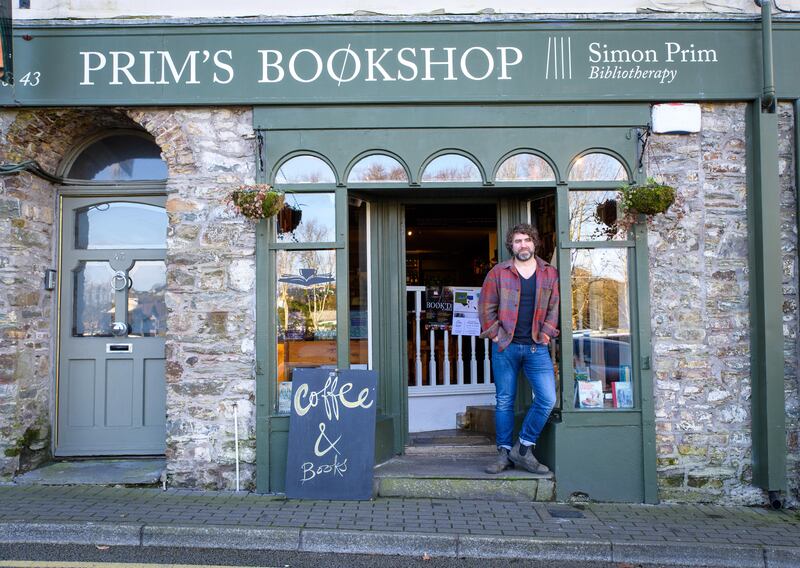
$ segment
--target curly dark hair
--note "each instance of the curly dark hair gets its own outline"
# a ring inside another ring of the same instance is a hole
[[[520,223],[510,228],[506,234],[505,245],[509,254],[513,254],[513,236],[516,234],[524,234],[532,238],[534,246],[534,253],[538,251],[540,246],[540,240],[538,230],[533,225],[526,223]]]

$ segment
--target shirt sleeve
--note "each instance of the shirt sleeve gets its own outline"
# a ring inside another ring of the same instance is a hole
[[[483,284],[479,300],[479,318],[482,332],[479,337],[493,339],[497,336],[499,325],[498,315],[499,297],[496,279],[494,273],[490,271]]]
[[[540,331],[545,333],[552,338],[557,337],[560,333],[558,328],[559,314],[559,306],[560,298],[558,274],[553,268],[554,274],[553,285],[548,304],[546,315]]]

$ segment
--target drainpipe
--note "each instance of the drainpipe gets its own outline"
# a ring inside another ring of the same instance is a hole
[[[761,6],[762,26],[762,46],[763,68],[763,85],[762,110],[771,113],[776,112],[776,99],[774,78],[772,32],[771,4],[771,0],[755,0],[757,5]]]

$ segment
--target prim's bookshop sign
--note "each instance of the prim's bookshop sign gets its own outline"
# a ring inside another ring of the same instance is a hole
[[[372,498],[374,457],[377,372],[364,370],[296,369],[293,374],[293,385],[286,478],[286,496],[292,498],[327,499],[368,499]]]

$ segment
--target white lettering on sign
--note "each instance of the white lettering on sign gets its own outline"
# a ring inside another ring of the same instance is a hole
[[[369,395],[369,388],[362,389],[355,401],[347,400],[345,395],[351,391],[353,387],[352,383],[344,383],[339,389],[338,384],[338,379],[335,375],[326,380],[324,387],[318,391],[309,392],[308,384],[304,384],[300,386],[294,396],[294,408],[299,416],[305,415],[310,409],[316,407],[321,400],[325,406],[325,410],[328,420],[339,418],[339,403],[350,409],[361,407],[366,409],[370,408],[374,401],[367,402]]]
[[[106,78],[110,75],[107,85],[158,85],[181,84],[192,85],[201,83],[198,77],[198,69],[200,65],[209,64],[213,67],[212,79],[213,83],[228,84],[234,79],[234,69],[232,65],[233,55],[232,50],[220,50],[213,52],[206,50],[193,50],[186,53],[179,67],[170,51],[109,51],[107,55],[98,51],[85,51],[79,52],[83,60],[83,76],[80,85],[95,85],[99,74]],[[160,77],[157,81],[152,81],[154,76]]]
[[[311,462],[304,462],[301,466],[302,476],[301,481],[302,485],[318,476],[329,474],[328,475],[344,477],[344,474],[347,470],[347,459],[345,459],[341,462],[339,462],[339,455],[334,453],[333,463],[316,466]]]

